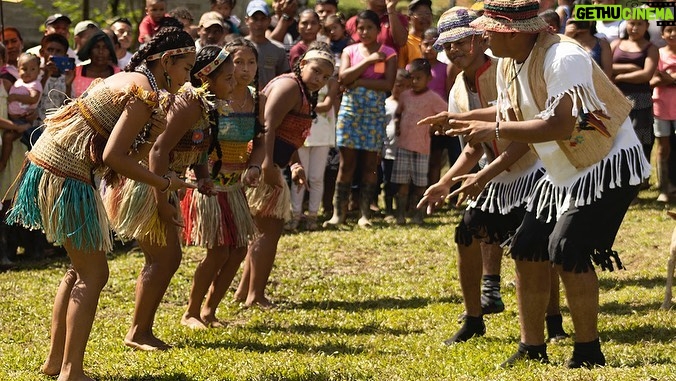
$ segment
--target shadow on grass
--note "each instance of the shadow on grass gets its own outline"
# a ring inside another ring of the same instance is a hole
[[[11,271],[38,270],[43,270],[62,267],[64,269],[70,266],[70,259],[62,248],[49,249],[54,254],[46,255],[37,258],[28,256],[24,254],[17,254],[12,258],[13,264],[9,266],[0,266],[0,272]],[[125,256],[129,254],[130,250],[134,250],[132,246],[128,245],[116,245],[115,250],[107,255],[108,260],[114,260],[119,257]],[[141,253],[140,249],[137,253]]]
[[[381,352],[368,349],[358,346],[351,346],[341,343],[327,343],[319,345],[307,345],[303,343],[294,343],[290,342],[271,345],[255,341],[248,340],[226,341],[221,340],[217,341],[207,341],[186,337],[185,340],[177,342],[174,346],[178,348],[215,349],[226,349],[250,351],[262,353],[273,352],[285,352],[291,350],[298,353],[321,353],[327,355],[351,355],[367,353],[372,354],[376,353],[381,354]]]
[[[137,375],[125,377],[102,377],[96,379],[106,381],[192,381],[196,379],[187,375],[183,373],[169,373],[171,374],[149,375],[146,374],[142,375]]]
[[[607,290],[622,289],[628,286],[636,286],[648,289],[655,288],[665,288],[666,278],[663,276],[655,276],[651,277],[627,278],[626,279],[606,278],[599,278],[599,286],[600,290]]]
[[[384,327],[379,324],[370,323],[356,327],[320,326],[312,324],[294,324],[287,326],[264,324],[258,324],[251,326],[247,326],[246,329],[256,332],[265,332],[274,331],[298,334],[305,334],[326,333],[347,335],[351,335],[375,334],[375,333],[387,335],[400,336],[411,334],[423,333],[425,331],[418,329],[397,329]]]
[[[662,299],[658,299],[654,300],[649,300],[644,303],[634,303],[628,304],[615,301],[604,303],[600,306],[600,311],[605,314],[622,316],[627,315],[641,315],[659,310],[662,303]]]
[[[283,309],[298,309],[311,310],[315,309],[330,310],[358,311],[363,310],[392,309],[415,309],[425,307],[431,304],[444,303],[462,303],[461,296],[455,297],[445,297],[436,299],[416,297],[406,299],[387,297],[360,301],[312,300],[297,302],[292,302],[284,303]]]
[[[676,327],[657,326],[650,324],[627,328],[607,329],[602,330],[601,335],[605,341],[609,339],[619,343],[634,344],[641,342],[645,342],[671,344],[676,340]]]

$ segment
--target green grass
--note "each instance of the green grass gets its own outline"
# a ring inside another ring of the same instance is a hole
[[[654,202],[656,191],[642,191],[640,204],[631,207],[615,244],[628,270],[601,274],[601,338],[609,366],[601,370],[566,370],[565,363],[572,353],[572,339],[549,346],[551,365],[525,364],[506,371],[494,368],[516,349],[518,336],[513,264],[508,258],[503,261],[503,295],[507,308],[504,313],[487,317],[487,336],[448,348],[440,344],[460,327],[455,319],[463,311],[457,275],[453,232],[460,214],[449,210],[429,219],[425,227],[390,227],[380,223],[372,230],[351,229],[287,235],[282,238],[268,290],[279,308],[272,310],[244,309],[232,302],[232,290],[219,310],[219,317],[227,321],[227,328],[194,332],[178,324],[185,307],[193,272],[204,251],[187,247],[184,260],[160,306],[154,332],[174,346],[172,350],[156,353],[136,352],[124,346],[122,340],[132,317],[134,282],[144,260],[139,252],[117,252],[110,256],[110,280],[103,292],[85,360],[86,372],[98,380],[548,380],[676,380],[676,311],[659,310],[664,290],[668,246],[674,222],[665,215],[663,206]],[[21,261],[18,268],[0,274],[0,380],[50,380],[37,372],[48,350],[50,315],[54,292],[68,262],[51,260],[40,262]],[[572,324],[564,302],[564,328],[572,333]]]

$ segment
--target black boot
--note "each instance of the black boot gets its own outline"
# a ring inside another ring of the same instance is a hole
[[[482,287],[481,302],[482,312],[484,315],[489,314],[494,314],[503,312],[505,308],[504,303],[501,298],[500,289],[500,275],[484,275],[482,278]]]
[[[555,315],[550,315],[546,316],[546,326],[548,334],[548,341],[553,342],[559,341],[569,337],[569,336],[565,331],[562,326],[562,316],[559,314]]]
[[[512,366],[519,361],[534,360],[538,361],[542,363],[549,363],[548,357],[546,351],[546,344],[538,345],[528,345],[523,343],[519,343],[517,352],[510,357],[504,362],[499,366],[502,368],[508,368]]]
[[[452,337],[443,342],[446,345],[452,345],[460,342],[464,342],[474,337],[479,337],[484,335],[486,331],[485,324],[482,317],[465,316],[464,320],[463,325],[459,331],[455,333]]]
[[[599,338],[596,339],[596,340],[584,343],[574,343],[574,347],[573,354],[567,365],[568,368],[583,368],[581,367],[592,368],[598,366],[602,367],[606,365],[605,358],[601,350]]]

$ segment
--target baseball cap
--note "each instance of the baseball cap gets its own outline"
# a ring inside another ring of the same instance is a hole
[[[432,6],[432,1],[430,0],[413,0],[409,3],[408,8],[408,10],[412,12],[413,11],[419,6],[424,5],[425,5],[431,8]]]
[[[50,15],[46,20],[44,24],[46,26],[47,26],[59,21],[64,21],[69,24],[73,23],[69,17],[62,14],[57,13],[57,14]]]
[[[269,10],[266,2],[262,0],[251,0],[247,6],[246,13],[248,17],[252,16],[257,12],[262,12],[265,16],[269,16]]]
[[[225,29],[224,21],[222,15],[218,12],[214,11],[210,11],[203,14],[200,19],[199,24],[199,28],[207,28],[214,25],[218,25]]]
[[[93,27],[97,29],[100,29],[99,25],[93,21],[91,20],[84,20],[77,23],[74,29],[74,35],[78,35],[86,30],[91,27]]]

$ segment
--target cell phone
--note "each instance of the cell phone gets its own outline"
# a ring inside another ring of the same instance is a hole
[[[64,56],[52,56],[50,61],[54,62],[60,73],[64,73],[67,70],[73,70],[75,67],[75,59],[70,57]]]

